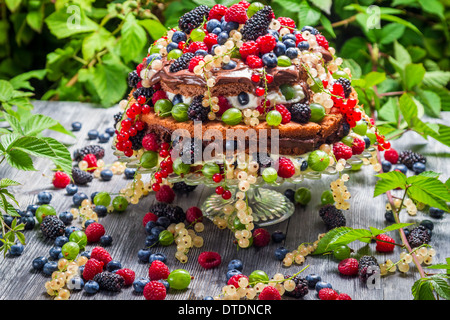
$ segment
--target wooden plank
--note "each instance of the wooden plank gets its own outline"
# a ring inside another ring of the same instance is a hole
[[[382,278],[381,290],[369,290],[359,279],[342,277],[337,270],[337,261],[331,256],[308,256],[304,265],[286,268],[274,258],[274,250],[281,245],[293,251],[300,243],[316,241],[318,234],[326,231],[318,212],[321,193],[328,188],[332,177],[317,181],[306,181],[300,184],[280,187],[280,191],[305,185],[312,190],[312,200],[306,208],[297,207],[293,216],[284,222],[267,227],[268,231],[283,230],[288,238],[281,244],[272,243],[264,248],[238,249],[233,243],[234,235],[228,230],[220,230],[209,221],[205,222],[205,231],[201,234],[206,242],[203,248],[191,250],[188,254],[189,262],[183,265],[174,258],[175,246],[153,248],[153,252],[163,252],[168,258],[169,269],[186,268],[194,278],[187,290],[180,292],[170,292],[166,299],[175,300],[201,299],[205,296],[219,294],[226,281],[227,263],[233,259],[241,259],[244,263],[244,274],[248,274],[257,269],[264,270],[271,276],[278,272],[285,274],[294,274],[305,266],[310,265],[303,275],[313,273],[321,275],[323,280],[331,283],[336,290],[348,293],[354,300],[407,300],[412,298],[411,287],[418,275],[414,267],[405,275],[397,273]],[[51,299],[44,290],[44,283],[50,278],[32,270],[31,261],[39,255],[47,256],[52,243],[43,239],[37,226],[35,230],[25,232],[27,243],[24,253],[19,257],[0,258],[0,300],[20,299],[41,300]],[[100,221],[113,238],[113,245],[107,248],[115,260],[121,261],[123,266],[134,270],[137,277],[146,277],[149,264],[138,262],[137,253],[144,245],[146,236],[141,220],[151,204],[155,202],[154,195],[150,194],[135,205],[130,205],[125,213],[111,213]],[[77,140],[51,131],[47,134],[71,145],[70,151],[97,142],[87,140],[87,132],[91,129],[97,129],[102,132],[113,124],[113,116],[118,110],[117,106],[109,109],[96,108],[88,104],[69,102],[52,102],[36,101],[34,111],[52,116],[69,129],[72,121],[80,121],[83,125],[82,131],[75,133]],[[345,213],[348,226],[359,228],[377,227],[382,228],[388,225],[384,219],[386,196],[373,198],[373,187],[376,180],[369,166],[358,172],[351,174],[351,179],[347,185],[352,195],[350,211]],[[66,195],[64,190],[55,190],[51,183],[52,167],[47,160],[37,159],[35,163],[38,172],[21,172],[4,165],[0,168],[0,177],[6,177],[19,181],[23,185],[11,188],[23,209],[37,201],[37,194],[46,189],[53,194],[52,204],[59,213],[73,207],[71,197]],[[426,141],[411,132],[392,144],[396,148],[402,150],[411,148],[428,156],[428,169],[443,172],[442,179],[448,179],[450,171],[447,158],[432,156],[437,153],[449,153],[449,149],[434,141]],[[429,219],[436,223],[431,244],[437,251],[436,262],[443,263],[450,254],[449,239],[450,222],[448,218],[440,220],[429,218],[426,213],[420,212],[413,218],[403,212],[401,218],[402,222],[419,222],[423,219]],[[102,292],[92,296],[82,292],[73,292],[71,298],[75,300],[93,299],[102,300],[143,300],[142,295],[135,294],[132,288],[124,288],[118,295]],[[111,182],[96,180],[79,190],[89,195],[96,191],[118,192],[129,181],[121,176],[114,176]],[[185,210],[192,206],[199,206],[214,190],[199,186],[191,195],[177,198],[175,203]],[[201,251],[215,251],[221,254],[223,262],[219,268],[205,271],[196,260]],[[394,253],[383,255],[375,252],[373,244],[352,243],[351,248],[357,252],[368,252],[375,255],[381,263],[384,259],[398,260],[400,251],[396,249]],[[105,163],[110,164],[116,160],[108,144],[103,144],[106,150]],[[310,301],[318,298],[312,290],[304,299]],[[400,241],[397,233],[390,233],[396,241]],[[445,119],[450,119],[450,113],[445,113]],[[95,247],[89,244],[88,249]]]

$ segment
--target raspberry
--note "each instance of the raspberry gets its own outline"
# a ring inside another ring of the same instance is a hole
[[[376,236],[376,240],[380,240],[381,241],[376,241],[377,245],[376,246],[376,251],[381,252],[391,252],[394,250],[395,244],[394,245],[395,241],[392,238],[384,234],[381,234]]]
[[[256,42],[258,45],[260,53],[266,53],[270,52],[275,48],[277,40],[276,42],[276,40],[272,35],[268,34],[267,35],[261,36],[256,39]]]
[[[339,262],[338,267],[339,272],[344,275],[350,276],[358,274],[358,270],[359,264],[357,259],[353,258],[348,258]]]
[[[339,295],[336,291],[330,288],[324,288],[320,290],[318,294],[320,300],[337,300],[337,299]]]
[[[328,50],[329,46],[328,42],[324,36],[320,35],[316,35],[316,40],[317,44],[318,44],[327,50]]]
[[[344,293],[340,293],[338,296],[337,300],[352,300],[351,298],[348,294]]]
[[[220,265],[221,261],[221,257],[219,253],[210,251],[206,251],[201,253],[198,257],[198,261],[201,266],[206,269],[209,269],[214,268]]]
[[[194,72],[194,68],[198,65],[200,61],[204,61],[204,60],[203,56],[194,56],[191,60],[189,64],[188,69],[190,72]]]
[[[244,24],[248,19],[245,6],[244,6],[240,4],[235,4],[226,10],[224,17],[225,17],[225,21],[230,22],[236,22],[240,24]]]
[[[341,142],[340,142],[333,144],[333,152],[337,160],[341,159],[345,159],[346,160],[352,157],[352,151],[351,147],[348,146]]]
[[[384,159],[388,161],[392,164],[397,164],[399,156],[398,152],[395,149],[391,148],[384,152]]]
[[[243,278],[243,277],[247,279],[248,281],[248,277],[245,275],[241,274],[237,274],[233,276],[228,280],[227,285],[232,285],[236,288],[239,288],[239,279]]]
[[[243,60],[244,60],[250,55],[258,55],[259,53],[259,48],[258,44],[254,41],[247,41],[246,43],[245,41],[239,49],[239,52]]]
[[[84,267],[82,276],[85,281],[92,280],[96,274],[98,274],[102,272],[104,263],[93,258],[89,258]]]
[[[143,148],[146,150],[157,152],[159,148],[159,144],[158,144],[156,135],[149,133],[143,137],[142,144]]]
[[[218,43],[217,40],[218,36],[214,33],[208,33],[203,40],[204,44],[205,43],[209,50],[213,47],[212,46]]]
[[[214,19],[221,20],[228,8],[226,6],[219,4],[215,4],[211,9],[209,13],[208,20]]]
[[[173,202],[175,197],[175,193],[171,188],[171,187],[167,185],[163,185],[158,192],[156,192],[155,196],[157,201],[167,203],[171,203]]]
[[[237,4],[244,6],[245,10],[246,8],[247,10],[250,5],[250,3],[244,0],[242,0]]]
[[[268,245],[271,237],[269,232],[265,229],[261,228],[258,228],[253,230],[253,244],[257,247],[263,247]]]
[[[152,100],[153,106],[158,100],[163,99],[167,99],[167,95],[165,91],[161,90],[157,90],[153,95],[152,98]]]
[[[297,47],[299,43],[305,41],[305,40],[302,35],[303,34],[299,33],[295,35],[296,39],[296,45]]]
[[[163,283],[162,283],[158,281],[149,281],[145,286],[143,292],[143,294],[146,300],[164,300],[166,296],[166,289]]]
[[[208,47],[207,46],[204,42],[200,41],[195,41],[190,44],[188,48],[188,52],[194,53],[198,50],[203,50],[208,51]]]
[[[275,109],[281,113],[282,117],[282,124],[286,124],[290,122],[291,120],[291,114],[289,110],[283,105],[280,104],[275,106]]]
[[[143,218],[142,223],[143,221],[143,223],[144,228],[149,221],[154,221],[155,223],[158,218],[158,216],[151,212],[147,212]]]
[[[200,208],[193,206],[195,207],[190,207],[186,212],[186,221],[191,224],[197,222],[201,222],[203,219],[203,214]]]
[[[94,172],[97,166],[97,158],[92,154],[87,154],[87,155],[83,157],[83,161],[85,161],[89,164],[88,165],[89,170],[86,171],[90,172]]]
[[[170,273],[169,269],[165,263],[159,260],[154,260],[156,261],[153,261],[149,268],[148,274],[151,281],[152,280],[156,280],[167,279]]]
[[[253,69],[257,68],[261,68],[263,67],[263,63],[262,59],[255,55],[250,55],[246,58],[246,62],[249,67]]]
[[[354,138],[352,148],[351,146],[352,152],[352,154],[360,154],[364,151],[365,147],[365,143],[362,139],[356,138]]]
[[[55,188],[65,188],[69,183],[70,185],[70,179],[69,175],[61,171],[56,171],[58,172],[55,172],[52,182]]]
[[[218,101],[219,110],[217,113],[218,115],[222,115],[225,111],[231,108],[232,106],[229,102],[227,98],[223,96],[218,96],[219,102]]]
[[[87,237],[88,242],[94,243],[99,241],[102,235],[103,236],[105,234],[105,230],[103,226],[99,223],[96,222],[89,224],[85,231],[85,233]]]
[[[279,292],[275,287],[271,286],[266,286],[261,292],[259,295],[259,300],[281,300],[281,296]]]
[[[281,26],[281,28],[286,27],[290,30],[291,33],[293,33],[293,32],[296,27],[294,20],[288,17],[279,17],[277,20],[280,22]]]
[[[278,176],[280,176],[282,178],[288,178],[292,177],[295,173],[295,168],[293,162],[289,159],[284,157],[280,157],[278,160]]]
[[[133,284],[133,283],[135,279],[135,272],[132,270],[127,268],[123,268],[116,271],[115,273],[123,277],[125,281],[124,284],[125,285],[127,286]]]
[[[96,247],[92,249],[90,257],[102,262],[103,262],[104,266],[106,266],[111,260],[112,262],[112,258],[110,254],[107,250],[102,247]]]

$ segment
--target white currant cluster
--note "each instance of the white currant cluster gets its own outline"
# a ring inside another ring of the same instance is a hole
[[[381,275],[385,275],[389,272],[394,273],[397,269],[404,274],[410,270],[410,265],[413,261],[412,253],[414,253],[416,257],[419,264],[424,264],[429,265],[433,262],[433,258],[436,254],[435,248],[427,248],[426,246],[422,246],[417,248],[410,253],[404,251],[400,253],[400,260],[395,263],[389,259],[384,263],[380,265]]]
[[[193,229],[191,228],[188,229],[185,224],[183,222],[176,224],[174,223],[168,226],[167,230],[173,234],[175,243],[177,246],[177,250],[175,254],[175,258],[182,263],[188,263],[188,258],[187,254],[191,248],[201,248],[204,243],[204,238],[195,233],[200,233],[204,231],[204,224],[201,222],[197,222],[193,225]]]

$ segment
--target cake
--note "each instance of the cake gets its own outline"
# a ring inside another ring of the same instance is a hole
[[[375,145],[381,150],[390,148],[377,131],[372,120],[359,103],[357,93],[351,85],[352,74],[324,36],[315,27],[307,26],[297,27],[292,19],[287,17],[276,17],[270,6],[242,1],[229,7],[218,4],[210,8],[202,4],[181,16],[177,27],[168,30],[166,34],[152,43],[145,58],[128,76],[130,95],[119,104],[123,111],[116,116],[116,134],[115,148],[137,166],[153,173],[151,184],[154,191],[168,178],[185,178],[190,174],[203,176],[226,199],[231,196],[226,192],[229,181],[278,183],[282,180],[333,171],[361,158]],[[248,183],[242,184],[239,189],[244,192],[249,189]],[[203,158],[206,149],[212,158]],[[228,132],[237,132],[241,134],[234,137]],[[174,135],[182,131],[185,136]],[[241,177],[253,177],[248,180]]]

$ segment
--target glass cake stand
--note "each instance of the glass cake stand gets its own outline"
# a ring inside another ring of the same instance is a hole
[[[246,201],[252,210],[253,222],[259,226],[266,226],[279,223],[289,218],[295,212],[295,205],[282,193],[273,189],[287,183],[296,184],[302,183],[305,179],[312,180],[319,180],[323,177],[338,174],[334,163],[321,172],[310,171],[306,171],[302,174],[292,178],[287,179],[279,178],[275,183],[267,184],[259,175],[256,181],[247,192],[247,197]],[[221,195],[213,194],[207,197],[201,206],[204,215],[211,220],[216,217],[227,218],[223,210],[226,205],[234,205],[237,201],[236,196],[238,179],[227,179],[227,185],[232,193],[232,197],[227,200],[223,199]],[[167,178],[170,183],[182,182],[192,186],[204,185],[213,189],[218,186],[210,179],[206,179],[201,173],[191,173],[182,177],[175,174],[170,174]],[[134,168],[141,174],[147,174],[151,175],[157,169],[144,169],[139,167],[139,160],[135,157],[127,157],[113,146],[114,151],[114,155],[118,157],[118,161],[125,162],[128,168]],[[363,158],[367,158],[371,157],[370,152],[376,150],[372,147],[357,156],[354,156],[347,161],[343,172],[351,171],[352,166],[361,166],[363,163]],[[304,157],[292,157],[293,160],[304,161]]]

